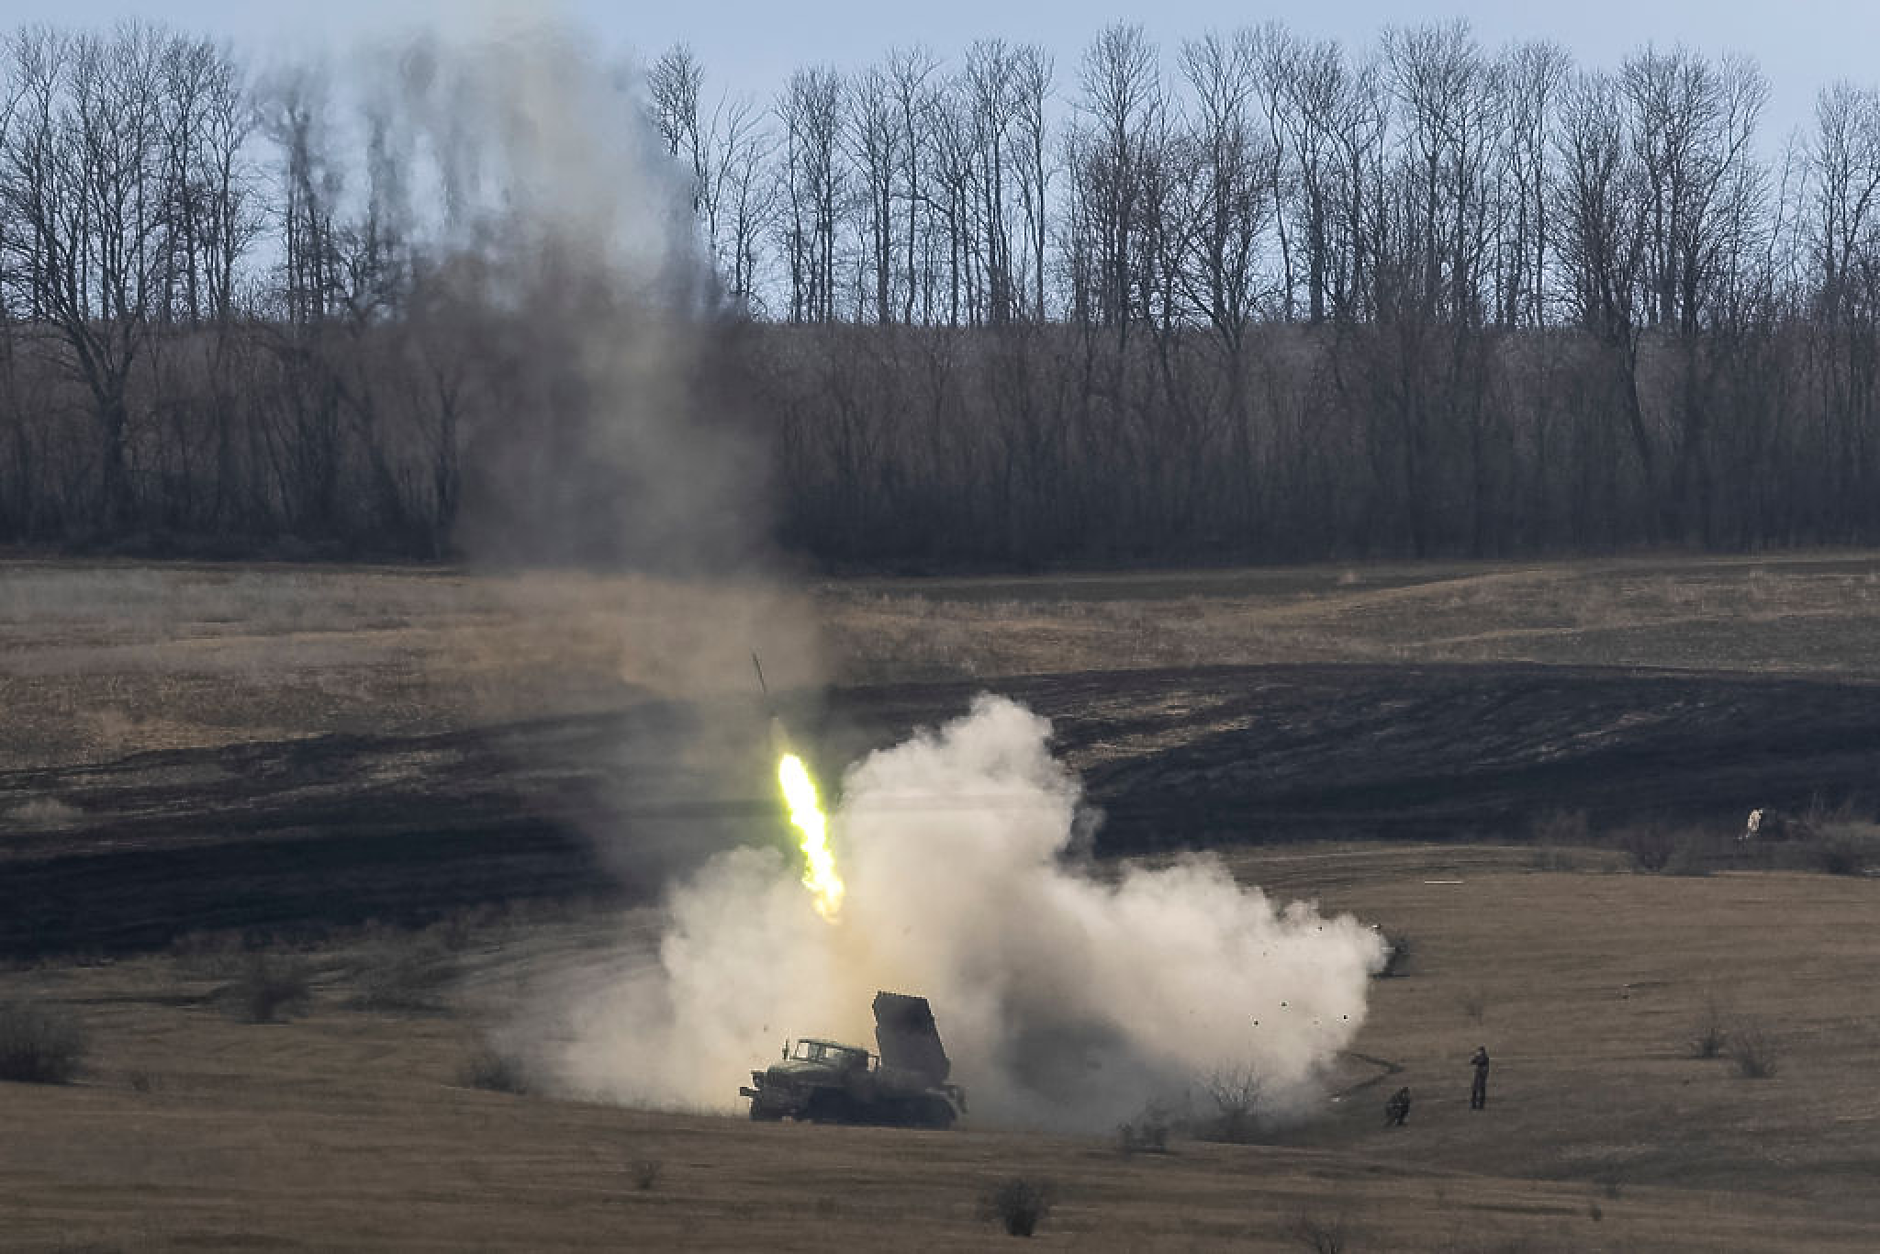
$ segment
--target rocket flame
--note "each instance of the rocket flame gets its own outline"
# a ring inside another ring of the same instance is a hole
[[[800,842],[806,866],[802,881],[815,896],[816,909],[825,919],[834,922],[846,888],[836,872],[835,859],[827,841],[827,820],[820,807],[816,787],[800,757],[787,753],[780,758],[778,776],[790,813],[790,822],[802,833]]]

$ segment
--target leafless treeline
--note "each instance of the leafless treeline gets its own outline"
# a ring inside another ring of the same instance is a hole
[[[650,65],[644,110],[681,171],[726,304],[753,321],[728,342],[751,414],[770,436],[781,535],[826,559],[1020,562],[1205,556],[1271,558],[1880,541],[1880,92],[1839,83],[1821,91],[1813,125],[1777,150],[1758,129],[1767,87],[1749,61],[1646,48],[1612,69],[1583,69],[1549,43],[1490,50],[1452,24],[1389,29],[1363,51],[1265,26],[1158,49],[1128,25],[1101,31],[1077,65],[1059,68],[1038,48],[981,41],[952,63],[916,47],[854,72],[806,67],[770,102],[719,90],[686,48]],[[374,96],[342,125],[319,74],[251,76],[215,45],[146,27],[104,36],[19,33],[7,45],[0,110],[0,540],[55,541],[160,532],[448,552],[479,460],[469,429],[504,406],[507,297],[412,223],[394,96]]]

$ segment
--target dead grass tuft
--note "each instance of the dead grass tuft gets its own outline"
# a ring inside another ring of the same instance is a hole
[[[238,977],[218,990],[216,998],[229,1014],[244,1022],[256,1024],[275,1023],[305,1012],[312,1002],[312,970],[310,964],[297,956],[278,956],[257,949],[249,954]]]
[[[981,1216],[1001,1224],[1008,1235],[1027,1238],[1033,1235],[1038,1224],[1047,1217],[1055,1202],[1056,1189],[1052,1180],[1013,1176],[989,1185],[982,1197]]]
[[[1341,1254],[1351,1248],[1352,1233],[1349,1221],[1342,1216],[1325,1217],[1303,1212],[1290,1225],[1288,1232],[1294,1243],[1317,1254]]]
[[[79,1020],[65,1009],[15,1001],[0,1003],[0,1080],[44,1084],[67,1084],[77,1075],[87,1050],[87,1037]]]
[[[1778,1072],[1783,1052],[1783,1043],[1758,1020],[1748,1019],[1738,1022],[1729,1029],[1725,1050],[1739,1076],[1748,1079],[1772,1079]]]
[[[1729,1040],[1728,1007],[1724,997],[1714,989],[1705,992],[1689,1043],[1690,1056],[1701,1059],[1712,1059],[1720,1056]]]
[[[531,1088],[526,1069],[518,1056],[484,1045],[464,1060],[458,1071],[457,1082],[459,1086],[515,1095],[526,1095]]]
[[[1200,1082],[1201,1094],[1206,1104],[1205,1112],[1195,1118],[1192,1134],[1199,1140],[1235,1144],[1251,1144],[1260,1138],[1263,1110],[1264,1084],[1251,1067],[1213,1072]]]
[[[1150,1102],[1135,1118],[1118,1126],[1119,1149],[1126,1158],[1138,1153],[1168,1153],[1167,1141],[1174,1122],[1173,1113],[1160,1102]]]

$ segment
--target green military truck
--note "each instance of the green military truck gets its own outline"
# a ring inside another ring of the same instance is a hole
[[[804,1038],[786,1046],[782,1060],[752,1074],[752,1085],[739,1090],[751,1101],[750,1116],[755,1121],[797,1120],[937,1128],[949,1128],[966,1108],[964,1091],[950,1082],[950,1063],[941,1044],[931,1009],[925,998],[880,991],[874,1001],[878,1055],[860,1047],[824,1039]]]

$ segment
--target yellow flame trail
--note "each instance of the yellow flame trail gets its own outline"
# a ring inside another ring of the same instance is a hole
[[[803,882],[814,894],[816,908],[825,919],[833,921],[839,911],[845,888],[837,873],[833,854],[827,842],[827,820],[820,807],[816,787],[800,757],[794,754],[783,754],[779,766],[779,780],[790,811],[790,821],[802,833],[800,842],[806,865]]]

